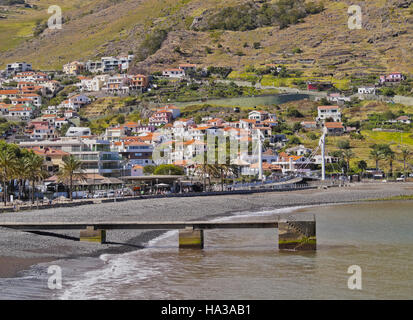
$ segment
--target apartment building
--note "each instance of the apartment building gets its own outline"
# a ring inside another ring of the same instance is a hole
[[[32,70],[32,65],[28,63],[24,62],[14,62],[16,63],[7,64],[6,70],[5,70],[8,75],[15,74],[19,72],[30,71]]]
[[[27,148],[50,148],[66,152],[72,155],[80,161],[82,165],[81,167],[84,174],[99,174],[106,177],[119,177],[121,174],[121,159],[118,152],[112,152],[110,148],[110,142],[106,140],[73,138],[69,137],[65,137],[58,140],[49,140],[25,142],[20,142],[20,147]]]

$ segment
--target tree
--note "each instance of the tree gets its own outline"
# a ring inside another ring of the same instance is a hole
[[[363,176],[364,171],[367,169],[367,162],[363,160],[362,160],[358,162],[357,165],[358,169],[360,169]]]
[[[149,166],[145,166],[143,170],[143,173],[149,175],[153,174],[156,168],[156,166],[152,165],[147,165]]]
[[[395,159],[395,152],[391,150],[385,154],[386,159],[389,161],[390,170],[389,175],[391,178],[393,175],[393,162]]]
[[[81,162],[78,160],[72,155],[69,156],[65,156],[63,159],[64,165],[63,163],[63,167],[60,172],[59,170],[58,177],[60,182],[64,183],[69,186],[69,194],[70,200],[73,200],[72,192],[73,188],[73,182],[74,178],[76,178],[80,180],[84,180],[85,178],[83,171],[81,168]]]
[[[25,165],[25,170],[27,170],[26,175],[27,179],[31,182],[32,186],[32,202],[34,205],[35,183],[35,182],[40,180],[46,177],[48,173],[43,170],[43,158],[37,155],[30,151],[24,159]]]
[[[350,149],[351,148],[350,143],[348,140],[339,140],[337,143],[337,147],[342,150]]]
[[[166,164],[164,165],[160,165],[154,170],[154,174],[157,175],[184,175],[184,171],[182,167],[177,166],[170,164]]]
[[[349,172],[350,168],[350,162],[354,155],[353,151],[350,149],[346,149],[342,151],[343,157],[346,162],[347,171],[345,172]]]
[[[29,171],[27,164],[26,157],[21,157],[16,160],[15,174],[15,178],[18,179],[19,183],[19,200],[21,200],[21,195],[22,197],[23,190],[22,190],[25,184],[25,180],[28,179]]]
[[[379,169],[379,162],[382,158],[382,155],[378,150],[374,149],[370,151],[370,158],[371,158],[375,161],[376,167],[376,171],[380,170]]]
[[[6,206],[7,205],[8,193],[8,184],[11,179],[12,179],[15,172],[16,162],[16,158],[15,153],[7,147],[5,148],[0,149],[0,178],[2,183],[3,195],[4,205]]]
[[[375,160],[376,164],[376,170],[378,170],[379,161],[385,158],[390,154],[393,153],[389,145],[385,144],[375,144],[371,146],[371,148],[370,157]]]
[[[411,154],[410,150],[406,148],[403,148],[402,150],[403,166],[404,164],[403,168],[403,172],[406,177],[406,163]]]

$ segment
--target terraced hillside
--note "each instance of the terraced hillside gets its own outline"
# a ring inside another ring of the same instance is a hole
[[[240,30],[209,30],[197,26],[197,22],[204,23],[211,16],[227,8],[249,3],[259,8],[265,3],[271,4],[278,1],[288,2],[290,0],[265,1],[237,0],[40,0],[25,0],[31,5],[37,7],[27,8],[21,5],[0,6],[0,69],[6,62],[23,60],[32,62],[35,67],[44,69],[59,68],[66,62],[131,52],[140,53],[143,45],[153,44],[152,38],[155,30],[166,30],[165,38],[156,46],[145,51],[149,56],[143,61],[137,61],[133,71],[154,71],[183,62],[189,61],[205,66],[213,65],[230,66],[235,70],[244,70],[247,65],[257,66],[267,63],[280,62],[301,69],[306,76],[334,75],[337,80],[352,74],[366,74],[387,71],[400,71],[413,74],[412,28],[413,18],[412,0],[377,0],[359,1],[363,15],[363,29],[354,31],[348,28],[348,7],[354,3],[349,0],[324,1],[325,9],[320,13],[310,14],[290,25],[281,29],[279,23]],[[32,33],[37,24],[41,27],[48,19],[47,7],[54,4],[61,5],[65,22],[62,30],[45,30],[36,36]],[[305,63],[305,59],[314,59],[314,63]]]

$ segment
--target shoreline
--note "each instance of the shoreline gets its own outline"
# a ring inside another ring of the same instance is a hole
[[[0,214],[0,221],[47,221],[51,219],[70,221],[77,221],[92,216],[97,221],[104,221],[114,217],[121,218],[125,221],[136,219],[141,221],[192,220],[208,220],[231,216],[238,212],[255,212],[293,207],[344,204],[371,201],[405,201],[390,198],[400,196],[413,196],[413,184],[405,184],[389,189],[381,184],[370,184],[366,185],[338,188],[267,193],[247,195],[237,195],[202,197],[186,198],[175,198],[136,200],[126,202],[99,204],[84,206],[79,211],[77,207],[50,209],[37,211]],[[15,278],[34,265],[65,259],[78,259],[84,257],[98,257],[103,254],[119,254],[141,249],[150,241],[165,233],[166,231],[143,230],[139,231],[123,230],[109,231],[106,244],[99,245],[94,243],[79,242],[79,231],[72,231],[24,232],[0,228],[0,278]]]

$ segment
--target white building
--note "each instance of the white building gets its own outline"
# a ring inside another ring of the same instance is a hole
[[[8,75],[14,74],[20,72],[31,71],[32,69],[32,65],[25,62],[14,62],[16,63],[8,64],[5,70]]]
[[[341,111],[339,106],[319,106],[318,109],[318,114],[317,121],[321,121],[323,122],[327,119],[331,119],[335,122],[340,122],[341,120]]]
[[[78,88],[79,86],[80,91],[95,92],[101,91],[102,89],[106,84],[109,77],[107,75],[103,75],[103,77],[101,76],[97,76],[93,78],[88,78],[82,79],[80,83],[77,84]]]
[[[75,137],[88,136],[92,136],[91,129],[87,127],[71,127],[67,130],[66,135],[66,137]]]
[[[181,69],[171,68],[172,69],[167,69],[163,70],[162,74],[164,77],[175,78],[181,78],[185,77],[185,70]]]
[[[376,88],[374,87],[359,87],[358,90],[358,94],[368,94],[375,95],[376,93]]]

